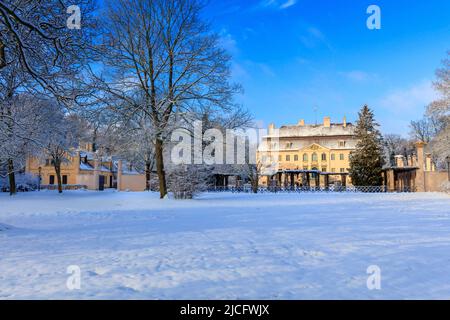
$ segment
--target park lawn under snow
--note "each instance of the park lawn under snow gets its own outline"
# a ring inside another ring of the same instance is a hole
[[[4,194],[0,194],[0,299],[110,299],[344,299],[417,298],[450,299],[450,197],[443,194],[229,194],[225,193],[205,194],[192,201],[159,200],[156,194],[146,193],[88,192],[74,191],[59,195],[53,192],[27,193],[11,198]],[[367,267],[378,264],[382,273],[382,289],[374,292],[367,289]],[[70,264],[81,267],[81,290],[69,291],[66,286],[67,268]]]

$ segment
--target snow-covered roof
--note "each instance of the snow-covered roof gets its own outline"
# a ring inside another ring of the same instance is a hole
[[[130,171],[130,166],[129,162],[125,161],[122,161],[122,172],[123,174],[132,175],[137,175],[142,174],[136,170],[136,169],[132,167]],[[117,159],[115,160],[113,160],[113,172],[117,172],[118,170],[118,164],[119,160]]]
[[[88,170],[90,171],[95,169],[88,163],[81,162],[80,165],[80,170]]]
[[[94,167],[88,163],[81,162],[80,165],[80,170],[90,171],[94,171]],[[113,172],[110,169],[102,165],[99,169],[100,169],[101,172]]]
[[[304,137],[327,136],[354,136],[355,127],[350,123],[345,126],[342,124],[331,124],[330,127],[326,127],[322,124],[323,125],[307,125],[301,126],[297,125],[287,126],[283,126],[279,129],[275,129],[279,134],[278,136],[274,134],[270,134],[265,138],[274,137],[281,137],[279,138],[288,137]]]

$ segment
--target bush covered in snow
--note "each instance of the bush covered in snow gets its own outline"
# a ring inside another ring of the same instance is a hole
[[[450,181],[448,182],[444,182],[441,187],[442,191],[450,194]]]
[[[177,166],[174,166],[170,171],[167,177],[168,179],[168,183],[169,191],[173,193],[175,199],[192,199],[197,194],[207,189],[207,182],[209,177],[210,171],[209,169],[203,166],[187,165],[181,165]]]
[[[20,191],[32,191],[37,189],[38,187],[39,182],[39,178],[33,175],[29,174],[25,173],[27,174],[17,174],[15,175],[17,190]],[[9,190],[9,180],[8,176],[5,177],[1,176],[0,179],[0,191],[4,192],[8,192]]]

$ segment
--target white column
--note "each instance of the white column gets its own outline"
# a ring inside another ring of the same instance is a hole
[[[94,161],[94,190],[98,190],[97,191],[100,189],[99,182],[100,168],[99,161],[100,160],[96,159]]]
[[[122,160],[120,160],[118,161],[117,184],[117,190],[120,191],[122,190],[122,169],[123,165]]]

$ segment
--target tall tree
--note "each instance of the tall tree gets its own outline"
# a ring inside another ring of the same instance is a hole
[[[81,0],[77,2],[82,19],[80,29],[71,29],[68,10],[73,3],[69,0],[0,0],[0,126],[4,127],[7,134],[7,143],[1,142],[0,148],[4,150],[7,145],[10,152],[4,153],[12,156],[7,160],[10,184],[10,189],[14,194],[15,184],[15,171],[22,168],[15,163],[20,159],[13,156],[12,150],[20,150],[24,139],[18,139],[18,133],[16,129],[20,127],[25,138],[32,127],[28,128],[26,123],[18,118],[11,115],[13,108],[11,101],[17,101],[17,97],[25,92],[35,95],[50,94],[66,104],[73,104],[82,87],[76,87],[73,83],[80,83],[83,68],[90,57],[94,56],[91,45],[95,23],[92,13],[94,9],[94,0]],[[32,104],[26,103],[30,108],[27,114],[33,114]]]
[[[434,156],[439,162],[444,163],[447,156],[450,157],[450,50],[447,53],[447,58],[443,61],[442,65],[443,66],[436,71],[436,80],[434,83],[434,87],[440,95],[439,99],[431,103],[428,108],[428,115],[439,118],[441,125],[440,129],[431,141],[431,145]]]
[[[11,63],[18,61],[22,73],[27,75],[40,85],[41,89],[48,91],[61,98],[69,98],[63,93],[70,83],[69,78],[77,76],[92,51],[86,49],[91,48],[91,43],[94,36],[95,19],[93,18],[94,0],[83,0],[77,1],[77,7],[80,11],[80,25],[72,27],[70,19],[70,7],[75,8],[71,0],[0,0],[0,71]]]
[[[139,112],[145,113],[152,123],[154,134],[153,139],[160,194],[162,199],[167,193],[164,152],[165,144],[170,138],[172,118],[176,115],[180,116],[209,108],[218,112],[226,112],[235,108],[232,102],[233,94],[240,88],[229,83],[230,75],[230,57],[220,46],[219,36],[210,30],[209,26],[201,20],[200,15],[203,6],[200,0],[119,0],[110,4],[107,12],[105,25],[109,33],[105,43],[108,50],[106,63],[115,70],[114,81],[108,85],[108,90],[117,98],[126,102],[125,109],[128,114]]]
[[[355,186],[378,186],[382,185],[383,150],[382,135],[378,129],[379,125],[375,121],[373,113],[367,105],[364,105],[359,114],[359,118],[355,130],[355,134],[358,141],[356,148],[350,155],[350,174],[352,181]]]
[[[54,168],[57,179],[58,191],[59,193],[63,193],[61,169],[63,164],[69,160],[70,153],[74,147],[78,145],[80,134],[78,127],[79,122],[66,115],[54,101],[48,100],[42,100],[40,103],[41,107],[39,115],[42,125],[37,142],[41,147],[41,156],[50,161]]]

